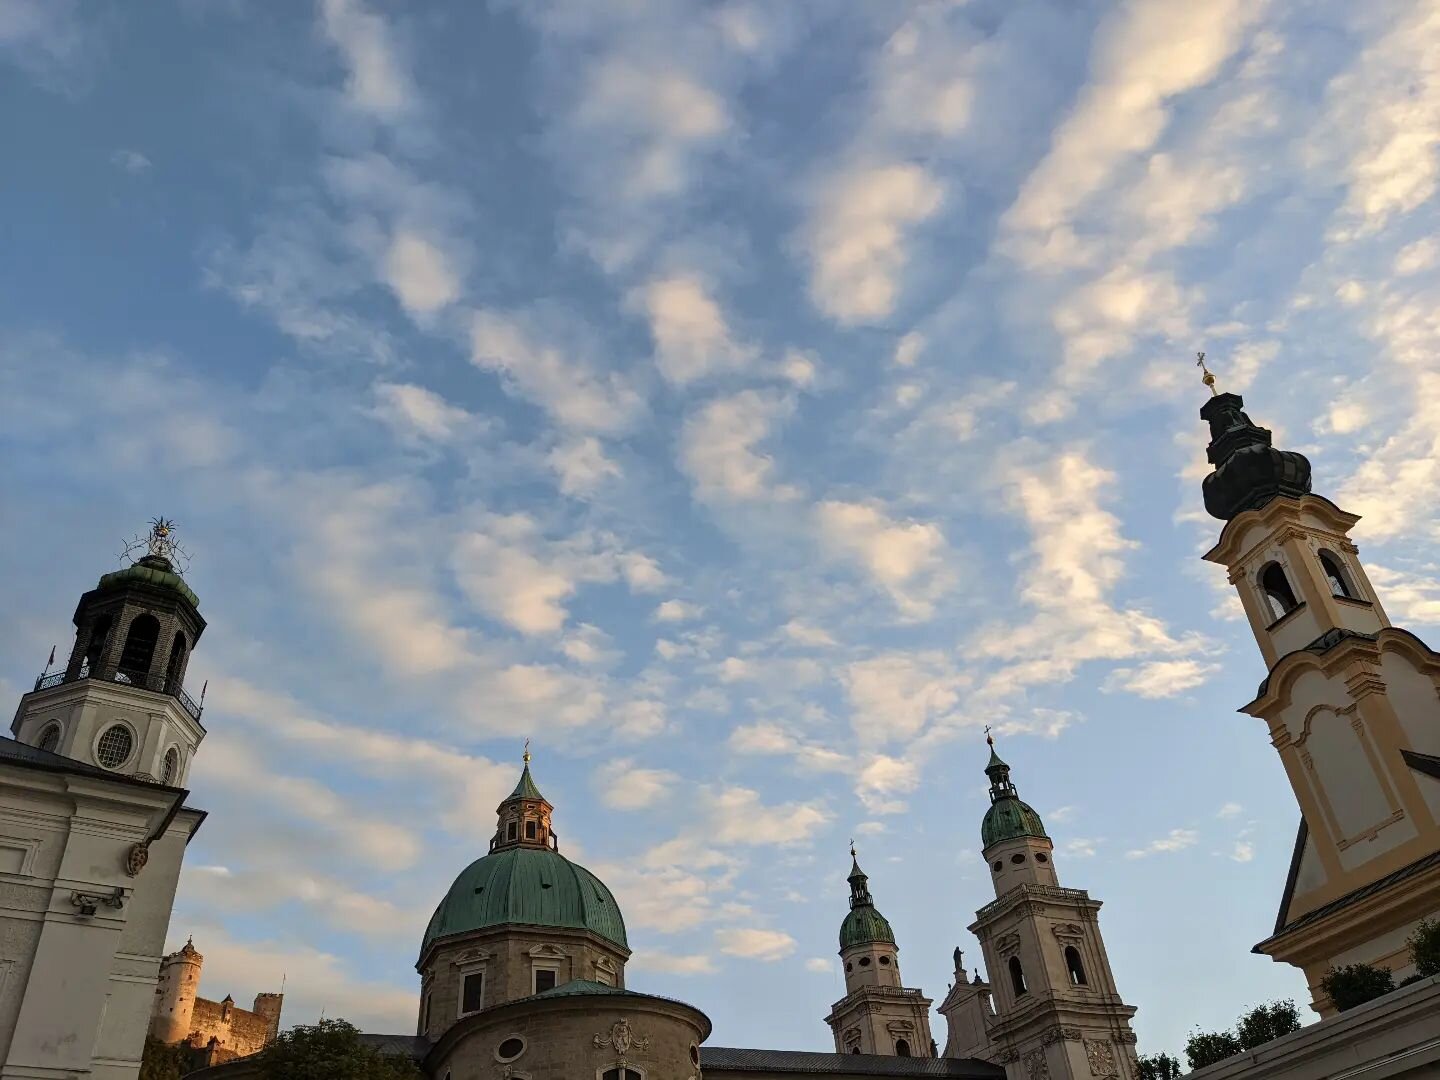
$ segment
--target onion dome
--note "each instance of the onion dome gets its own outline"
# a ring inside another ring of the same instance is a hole
[[[991,804],[983,819],[981,829],[983,847],[987,848],[1002,841],[1023,837],[1048,838],[1040,815],[1031,807],[1019,799],[1017,790],[1009,777],[1010,768],[996,753],[992,739],[986,736],[990,747],[990,759],[985,771],[991,782],[990,792]]]
[[[528,750],[524,769],[515,789],[497,808],[498,824],[488,854],[472,863],[459,874],[431,918],[422,941],[422,958],[434,942],[453,936],[508,925],[586,930],[628,952],[623,916],[613,894],[597,876],[561,855],[551,821],[552,808],[530,775]]]
[[[1311,464],[1301,453],[1273,449],[1271,431],[1254,424],[1243,410],[1243,398],[1235,393],[1213,395],[1200,410],[1201,417],[1209,423],[1211,438],[1206,457],[1216,469],[1203,480],[1202,487],[1205,508],[1212,516],[1227,521],[1247,510],[1258,509],[1277,496],[1300,497],[1311,492]]]
[[[852,850],[852,869],[848,878],[851,887],[850,910],[843,921],[839,933],[839,944],[842,951],[850,946],[878,942],[895,944],[894,933],[888,921],[875,907],[868,890],[868,878],[860,868]]]

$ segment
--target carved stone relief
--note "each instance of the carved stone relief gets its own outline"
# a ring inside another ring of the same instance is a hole
[[[1057,1025],[1046,1030],[1042,1036],[1042,1044],[1047,1045],[1066,1040],[1075,1041],[1083,1038],[1080,1029],[1072,1027],[1065,1027]]]
[[[608,1044],[613,1047],[616,1053],[623,1056],[632,1048],[642,1052],[649,1048],[650,1038],[639,1036],[632,1031],[627,1019],[622,1018],[613,1024],[607,1033],[598,1033],[593,1036],[593,1047],[600,1048]]]
[[[1030,1080],[1049,1080],[1050,1073],[1045,1049],[1041,1048],[1033,1050],[1025,1054],[1023,1061],[1026,1077]]]
[[[1106,1040],[1090,1040],[1086,1039],[1084,1045],[1091,1075],[1096,1077],[1113,1078],[1116,1074],[1116,1066],[1113,1048],[1110,1042]]]

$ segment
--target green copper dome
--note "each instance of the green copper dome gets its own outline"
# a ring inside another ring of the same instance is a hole
[[[454,935],[508,924],[588,930],[622,948],[629,949],[621,910],[611,892],[595,875],[552,850],[530,847],[511,847],[481,857],[462,871],[435,911],[425,933],[421,950],[422,957],[434,941]]]
[[[1016,797],[1005,797],[994,802],[984,816],[981,829],[983,846],[987,847],[1002,841],[1026,836],[1048,838],[1040,815],[1031,807]]]
[[[198,610],[198,597],[174,570],[168,560],[157,556],[147,556],[125,569],[105,574],[100,578],[97,589],[103,591],[133,583],[137,583],[176,591]]]
[[[1048,838],[1040,815],[1031,807],[1019,799],[1017,790],[1009,778],[1010,768],[996,753],[993,742],[987,738],[990,745],[990,757],[985,771],[991,782],[990,793],[992,804],[983,818],[981,828],[982,846],[987,848],[996,843],[1021,837]]]
[[[868,890],[868,879],[852,855],[852,869],[848,877],[851,890],[850,904],[851,909],[842,922],[839,934],[840,947],[841,951],[851,946],[876,942],[895,943],[894,933],[888,921],[874,906],[872,898]]]

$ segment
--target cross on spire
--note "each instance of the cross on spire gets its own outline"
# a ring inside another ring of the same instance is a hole
[[[1205,361],[1205,353],[1201,350],[1197,355],[1196,365],[1202,370],[1202,381],[1210,390],[1213,396],[1218,396],[1218,391],[1216,387],[1216,380],[1214,375],[1207,367]]]
[[[530,739],[528,736],[524,742],[523,761],[527,766],[531,759],[530,750]]]

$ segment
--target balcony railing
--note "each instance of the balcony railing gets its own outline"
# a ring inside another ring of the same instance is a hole
[[[38,691],[66,683],[93,678],[125,685],[130,685],[174,697],[188,714],[198,722],[203,710],[185,691],[181,685],[172,686],[168,676],[121,670],[116,670],[107,676],[92,673],[87,666],[82,666],[77,675],[71,676],[64,670],[37,677],[34,689]]]

